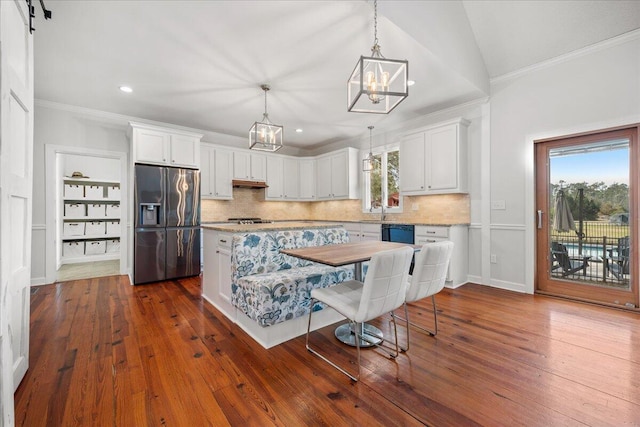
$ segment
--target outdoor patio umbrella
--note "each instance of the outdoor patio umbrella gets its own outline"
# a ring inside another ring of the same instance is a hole
[[[566,232],[571,230],[575,230],[575,223],[567,200],[564,193],[564,190],[560,189],[556,196],[555,210],[555,214],[553,222],[553,228],[558,231],[562,232]]]

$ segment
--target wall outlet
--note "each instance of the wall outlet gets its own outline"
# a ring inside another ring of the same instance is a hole
[[[490,257],[490,261],[492,264],[496,264],[497,262],[497,255],[495,254],[491,254]]]
[[[419,210],[419,206],[418,203],[413,203],[411,206],[411,210],[413,211],[417,211]]]
[[[491,209],[494,210],[505,210],[506,208],[506,202],[503,200],[495,200],[491,201]]]

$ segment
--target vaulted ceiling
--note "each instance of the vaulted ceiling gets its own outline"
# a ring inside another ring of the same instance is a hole
[[[373,1],[44,1],[53,13],[53,19],[45,21],[37,3],[35,27],[35,87],[37,99],[105,111],[236,136],[245,137],[252,123],[262,118],[264,99],[260,84],[271,84],[268,100],[270,120],[285,127],[285,144],[309,149],[335,141],[368,135],[368,124],[383,129],[416,117],[488,95],[490,78],[503,75],[640,28],[640,1],[379,1],[378,38],[385,57],[409,60],[409,77],[416,82],[407,99],[388,115],[349,113],[346,108],[346,81],[361,54],[368,55],[373,42]],[[117,89],[124,84],[135,90],[128,95]]]

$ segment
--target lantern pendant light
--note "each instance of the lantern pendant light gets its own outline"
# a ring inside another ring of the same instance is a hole
[[[377,32],[377,0],[374,0],[374,43],[371,49],[372,53],[370,57],[361,56],[348,81],[348,111],[353,112],[376,113],[387,114],[408,96],[408,61],[387,59],[381,54],[381,48],[378,43]]]
[[[363,169],[362,167],[363,172],[369,172],[373,171],[375,158],[372,152],[372,131],[374,127],[375,126],[368,126],[369,131],[370,135],[369,141],[370,143],[370,148],[368,156],[363,159]]]
[[[262,122],[255,122],[250,130],[249,137],[250,149],[264,151],[274,152],[282,148],[283,126],[273,124],[268,118],[267,105],[267,93],[270,89],[270,85],[264,84],[260,88],[264,91],[265,97],[265,110],[263,115]]]

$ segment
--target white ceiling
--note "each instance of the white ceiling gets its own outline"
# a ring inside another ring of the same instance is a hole
[[[517,1],[379,1],[378,39],[385,57],[409,60],[409,76],[417,83],[410,88],[410,96],[387,116],[346,112],[346,81],[360,55],[369,55],[373,39],[373,2],[365,1],[44,1],[53,14],[53,20],[45,21],[37,1],[35,28],[35,86],[37,99],[128,115],[197,129],[245,137],[253,122],[262,118],[265,97],[259,87],[263,82],[272,85],[267,104],[271,121],[285,126],[285,144],[308,149],[339,140],[368,136],[367,125],[375,124],[377,130],[391,127],[412,118],[488,95],[489,79],[598,42],[640,27],[640,1],[561,1],[539,2]],[[130,85],[135,91],[128,95],[117,90],[120,85]]]

